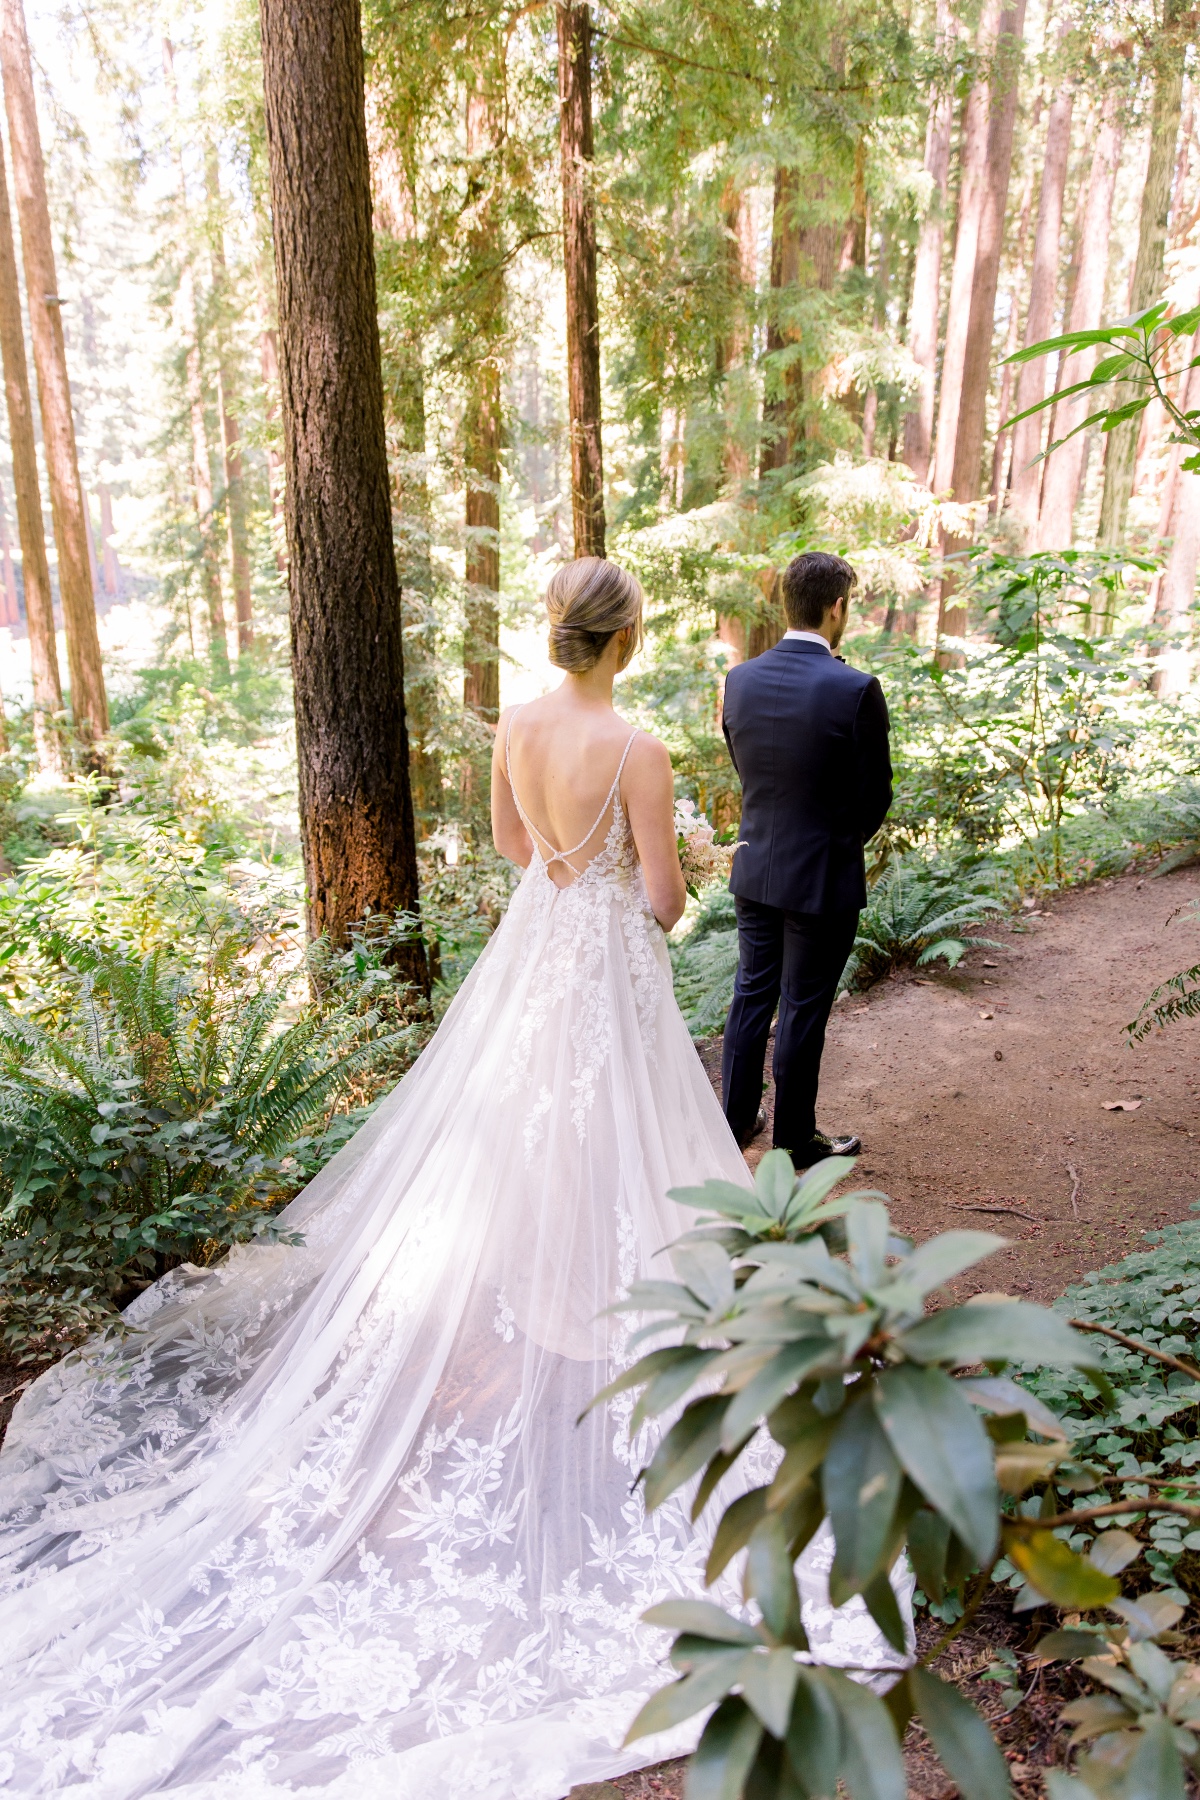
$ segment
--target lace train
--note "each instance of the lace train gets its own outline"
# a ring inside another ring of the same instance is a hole
[[[0,1718],[0,1781],[13,1793],[124,1800],[142,1796],[423,1800],[442,1793],[496,1800],[540,1800],[689,1747],[694,1731],[620,1750],[632,1713],[663,1677],[664,1636],[638,1619],[656,1598],[700,1591],[704,1546],[677,1505],[647,1517],[631,1481],[647,1446],[628,1444],[629,1400],[574,1420],[624,1360],[624,1329],[602,1311],[686,1224],[665,1191],[713,1175],[749,1179],[672,999],[669,964],[618,805],[604,848],[573,887],[557,890],[536,855],[506,917],[425,1053],[373,1119],[286,1211],[303,1245],[239,1248],[214,1270],[176,1269],[128,1310],[130,1332],[95,1342],[36,1381],[18,1406],[0,1461],[0,1637],[8,1651]],[[819,1537],[801,1568],[807,1622],[822,1659],[884,1667],[893,1660],[859,1602],[835,1614],[827,1601],[828,1542]]]

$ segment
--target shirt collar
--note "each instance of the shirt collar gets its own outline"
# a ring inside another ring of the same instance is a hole
[[[783,634],[785,640],[802,641],[808,641],[818,644],[828,652],[832,654],[828,641],[821,634],[814,631],[790,628]]]

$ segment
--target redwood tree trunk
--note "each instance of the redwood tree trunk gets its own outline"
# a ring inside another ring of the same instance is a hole
[[[794,169],[779,165],[776,170],[773,199],[769,305],[765,351],[768,357],[785,349],[792,339],[782,316],[782,296],[795,287],[799,279],[802,235],[796,220],[797,175]],[[796,442],[801,419],[802,367],[798,354],[784,372],[777,368],[771,373],[772,391],[763,403],[763,431],[760,455],[760,478],[771,470],[786,467]]]
[[[929,210],[922,223],[916,253],[910,309],[909,349],[922,374],[915,407],[905,416],[904,459],[920,483],[928,482],[933,448],[941,275],[953,121],[953,96],[949,85],[940,82],[933,95],[926,131],[924,168],[934,185]],[[954,22],[949,0],[938,0],[936,26],[938,46],[948,52],[953,40]]]
[[[1026,346],[1046,340],[1052,329],[1060,258],[1060,243],[1074,99],[1074,89],[1067,85],[1056,96],[1050,107],[1040,180],[1041,184],[1024,340]],[[1037,528],[1043,465],[1035,460],[1041,450],[1044,418],[1040,414],[1013,427],[1010,507],[1027,535]],[[1022,365],[1016,386],[1015,412],[1021,412],[1044,399],[1048,360],[1037,358]]]
[[[1138,244],[1129,297],[1129,312],[1136,315],[1162,297],[1165,245],[1171,198],[1171,186],[1183,99],[1183,45],[1176,38],[1184,0],[1166,0],[1164,21],[1166,42],[1156,79],[1151,113],[1149,157],[1141,201]],[[1108,434],[1098,543],[1116,548],[1123,542],[1128,504],[1132,493],[1139,421],[1133,418]]]
[[[1113,200],[1121,153],[1122,132],[1116,121],[1116,101],[1110,96],[1105,103],[1095,140],[1079,232],[1078,262],[1067,322],[1069,332],[1093,330],[1101,324],[1104,311]],[[1085,436],[1080,432],[1045,460],[1035,547],[1040,550],[1069,549],[1073,536],[1073,521],[1083,473]],[[1057,402],[1051,414],[1048,442],[1066,438],[1089,413],[1089,396],[1081,393]],[[1088,378],[1098,353],[1089,347],[1070,356],[1059,369],[1058,384],[1061,389]]]
[[[476,90],[467,98],[466,155],[473,166],[470,189],[480,212],[468,249],[478,298],[475,325],[481,356],[472,374],[464,423],[466,557],[466,631],[464,645],[464,704],[491,724],[499,717],[499,649],[501,370],[494,351],[504,300],[499,224],[494,194],[485,191],[491,179],[487,165],[496,152],[500,130],[488,96]]]
[[[62,747],[54,719],[63,706],[35,444],[33,419],[5,163],[0,146],[0,341],[5,385],[33,689],[35,745],[40,768],[51,773],[62,771]]]
[[[959,184],[956,211],[955,243],[943,351],[934,458],[933,490],[941,495],[952,488],[975,267],[986,187],[990,90],[986,75],[973,82],[964,110],[961,135]],[[1000,19],[1000,0],[985,0],[977,36],[977,51],[986,65],[994,54]]]
[[[0,486],[0,554],[3,566],[4,615],[2,622],[10,626],[17,626],[21,619],[12,557],[6,500]]]
[[[236,379],[228,341],[226,310],[228,303],[228,282],[221,208],[219,173],[215,151],[210,148],[206,158],[206,181],[214,281],[218,305],[217,344],[217,397],[221,428],[226,518],[239,654],[249,653],[253,643],[252,597],[240,428],[235,409]]]
[[[1001,17],[991,89],[986,173],[979,222],[951,483],[956,501],[975,500],[980,494],[987,397],[993,358],[995,307],[1010,177],[1018,93],[1018,76],[1026,0],[1012,0]]]
[[[597,288],[595,211],[590,182],[594,154],[591,99],[591,6],[573,1],[557,6],[562,201],[567,312],[568,389],[570,416],[574,548],[576,556],[605,554],[601,416],[600,344]]]
[[[20,224],[30,329],[36,370],[58,559],[59,583],[67,640],[72,712],[81,739],[94,740],[108,732],[108,715],[87,546],[88,524],[80,479],[47,196],[22,0],[2,0],[0,7],[0,56],[12,155],[17,212]]]
[[[278,296],[286,481],[285,500],[301,819],[311,931],[344,942],[350,925],[365,915],[417,909],[418,883],[404,707],[401,608],[393,542],[377,316],[359,0],[260,0],[269,167]],[[428,986],[424,950],[415,943],[404,952],[405,970],[420,987]]]

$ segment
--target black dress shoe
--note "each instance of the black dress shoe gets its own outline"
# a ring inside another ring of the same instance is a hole
[[[760,1106],[752,1129],[750,1133],[738,1140],[739,1148],[745,1149],[765,1130],[767,1123],[767,1112],[765,1106]]]
[[[861,1138],[857,1134],[847,1133],[831,1137],[817,1130],[808,1145],[800,1152],[792,1152],[794,1166],[798,1168],[808,1168],[829,1157],[856,1155],[862,1150]]]

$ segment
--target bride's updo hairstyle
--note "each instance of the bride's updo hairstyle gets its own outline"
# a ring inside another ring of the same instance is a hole
[[[621,667],[626,666],[640,645],[643,602],[642,587],[630,573],[609,560],[588,556],[578,558],[557,570],[547,586],[545,601],[549,622],[549,656],[553,664],[570,673],[584,673],[596,665],[611,637],[628,628],[633,634]]]

